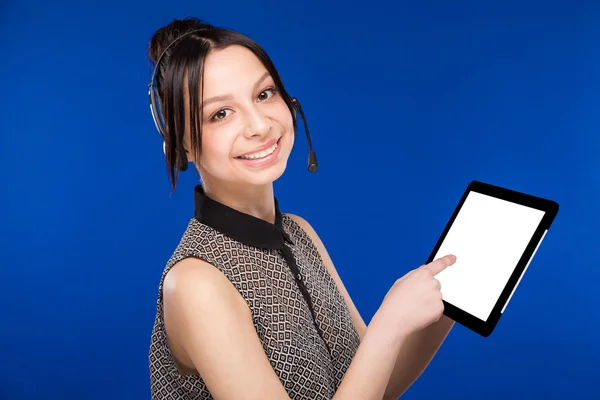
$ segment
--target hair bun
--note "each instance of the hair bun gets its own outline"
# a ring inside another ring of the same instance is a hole
[[[192,31],[205,28],[211,28],[213,27],[197,18],[189,17],[187,18],[179,19],[175,19],[167,25],[157,30],[152,37],[150,41],[148,55],[153,64],[155,64],[165,48],[175,40],[181,36]]]

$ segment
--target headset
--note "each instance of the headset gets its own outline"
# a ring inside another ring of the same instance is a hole
[[[151,113],[156,127],[163,140],[163,151],[166,155],[166,128],[161,122],[160,114],[158,110],[155,93],[156,77],[159,65],[163,57],[171,46],[172,46],[181,39],[193,33],[205,30],[207,28],[190,31],[180,36],[174,40],[164,49],[156,62],[149,85],[148,84],[149,89],[148,93],[150,104]],[[300,114],[304,125],[309,149],[308,164],[308,170],[313,173],[318,171],[318,165],[316,155],[313,149],[308,127],[302,107],[296,97],[292,97],[291,100],[295,110]],[[182,171],[187,170],[188,164],[186,155],[182,152],[179,156],[178,165],[178,169]]]

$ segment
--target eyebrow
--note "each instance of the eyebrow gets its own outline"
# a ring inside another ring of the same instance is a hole
[[[231,95],[221,95],[223,96],[218,96],[212,97],[204,101],[203,102],[203,107],[205,107],[210,104],[216,102],[224,101],[226,100],[230,100],[234,97]],[[269,77],[270,77],[270,74],[267,70],[255,84],[254,86],[254,90],[265,80]]]

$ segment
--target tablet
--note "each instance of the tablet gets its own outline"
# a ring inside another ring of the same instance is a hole
[[[456,263],[435,276],[440,282],[444,305],[444,315],[467,328],[485,337],[492,333],[525,272],[558,213],[559,206],[556,202],[477,181],[473,181],[468,186],[426,263],[449,254],[454,254],[457,258]]]

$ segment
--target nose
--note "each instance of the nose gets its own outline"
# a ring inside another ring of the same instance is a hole
[[[244,133],[246,137],[250,138],[254,136],[263,136],[269,133],[271,128],[271,121],[265,115],[255,108],[250,108],[247,112],[245,120]]]

